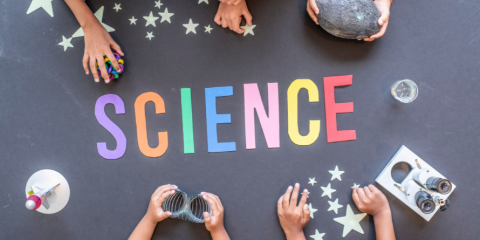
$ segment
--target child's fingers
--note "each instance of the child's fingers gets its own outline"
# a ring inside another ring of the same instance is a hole
[[[369,183],[368,187],[372,193],[376,193],[379,192],[378,187],[377,189],[374,185],[370,184]]]
[[[211,217],[209,213],[208,212],[204,212],[203,214],[204,218],[206,224],[210,224],[211,220]]]
[[[214,216],[215,216],[219,215],[220,211],[220,209],[219,209],[217,204],[215,200],[210,197],[206,194],[204,194],[203,197],[211,206],[212,208],[212,212]]]
[[[239,17],[232,20],[233,26],[233,30],[238,33],[240,34],[244,33],[245,30],[240,28],[241,17]]]
[[[112,40],[110,47],[116,51],[120,56],[124,56],[124,55],[123,51],[122,51],[120,46],[114,41]]]
[[[114,68],[114,70],[118,72],[119,70],[120,72],[120,67],[115,57],[111,51],[108,51],[105,53],[108,58],[112,64]]]
[[[370,190],[366,185],[363,189],[365,193],[366,197],[371,198],[371,194],[372,195]]]
[[[385,22],[382,26],[379,32],[369,37],[372,39],[380,38],[381,37],[385,34],[388,24],[388,22]]]
[[[282,195],[279,199],[277,203],[277,212],[279,213],[283,212],[283,199],[285,195],[286,194]]]
[[[314,13],[318,15],[319,14],[319,10],[315,0],[309,0],[309,2],[308,3],[311,8],[314,12]]]
[[[312,9],[309,7],[307,7],[307,11],[312,20],[318,25],[318,20]]]
[[[357,191],[356,191],[359,197],[359,200],[363,201],[366,197],[365,194],[364,190],[362,188],[358,188]]]
[[[253,18],[250,12],[248,10],[244,12],[243,15],[246,20],[247,24],[250,26],[252,26],[253,22],[252,23]]]
[[[283,199],[283,208],[287,209],[289,206],[291,193],[292,191],[292,186],[290,186],[288,187]]]
[[[227,28],[228,26],[227,20],[223,17],[222,18],[222,26],[223,28]]]
[[[302,196],[299,203],[298,208],[302,208],[302,206],[306,205],[307,200],[308,196],[308,190],[306,189],[304,189]]]
[[[83,66],[86,73],[88,76],[89,72],[88,65],[89,55],[85,53],[83,58],[82,61]]]
[[[297,202],[299,191],[300,186],[297,182],[294,187],[294,189],[291,197],[290,204],[289,208],[293,210],[294,209],[297,207]]]
[[[303,211],[302,209],[304,222],[305,224],[309,222],[310,218],[310,210],[307,204],[304,204],[303,207]]]
[[[390,15],[389,11],[383,11],[383,12],[380,17],[378,21],[378,24],[383,26],[383,24],[387,22],[389,18],[389,13]]]
[[[96,61],[94,57],[90,56],[90,69],[92,73],[92,75],[94,78],[95,82],[99,82],[99,78],[98,73],[96,66]]]
[[[158,200],[163,193],[173,190],[177,189],[177,187],[173,185],[166,185],[159,187],[155,193],[154,194],[153,198],[155,201]]]
[[[214,18],[215,23],[217,23],[217,25],[221,25],[222,24],[221,20],[221,16],[217,11],[217,13]]]
[[[163,202],[164,202],[167,197],[173,194],[174,194],[175,191],[173,190],[169,190],[171,191],[166,191],[162,193],[156,201],[157,206],[161,206]]]
[[[105,66],[104,60],[103,56],[99,55],[97,55],[96,58],[97,61],[101,72],[101,76],[102,76],[105,82],[105,83],[109,83],[110,81],[107,70]]]
[[[173,214],[170,212],[163,212],[159,214],[159,219],[157,220],[162,221],[167,218],[171,216]]]
[[[352,198],[357,206],[359,205],[359,200],[360,202],[359,197],[357,192],[357,188],[356,185],[353,189],[352,194]]]
[[[222,204],[218,196],[214,194],[205,192],[205,194],[206,194],[215,201],[219,208],[219,210],[223,211],[223,209],[224,209]]]
[[[230,18],[228,18],[227,21],[228,28],[231,30],[233,30],[233,26],[232,19]]]
[[[159,186],[152,195],[152,199],[157,199],[159,194],[160,189],[161,190],[163,186]]]

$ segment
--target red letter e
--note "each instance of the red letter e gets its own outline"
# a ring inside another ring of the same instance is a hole
[[[324,86],[325,106],[326,118],[327,140],[328,143],[345,141],[356,140],[356,134],[355,130],[337,131],[336,113],[350,113],[354,111],[353,102],[343,103],[335,103],[334,87],[339,86],[345,86],[352,85],[352,75],[346,75],[347,76],[324,77]]]

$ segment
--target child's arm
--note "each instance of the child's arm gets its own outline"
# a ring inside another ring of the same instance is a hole
[[[224,209],[222,204],[219,198],[215,195],[210,193],[202,192],[201,194],[206,201],[211,205],[212,209],[212,216],[207,212],[202,213],[204,216],[206,229],[210,232],[213,240],[230,240],[230,238],[224,227],[223,221],[224,217]]]
[[[287,240],[306,240],[303,229],[310,220],[310,211],[308,205],[306,204],[308,195],[308,191],[306,188],[303,192],[303,195],[297,207],[297,201],[299,193],[300,185],[296,183],[291,196],[293,186],[289,186],[285,194],[280,197],[277,204],[277,210],[280,223],[284,232],[286,236]]]
[[[85,45],[85,51],[83,59],[83,66],[88,76],[89,72],[88,66],[89,66],[95,81],[99,83],[99,78],[96,66],[96,62],[100,63],[104,63],[104,59],[103,56],[107,55],[116,71],[121,70],[112,52],[111,48],[113,48],[119,55],[124,56],[124,55],[119,45],[114,41],[83,0],[65,0],[65,1],[72,11],[84,31]],[[110,82],[107,70],[104,64],[99,64],[101,75],[104,79],[106,83]]]
[[[134,230],[128,240],[142,240],[151,239],[157,223],[171,216],[171,212],[164,212],[161,206],[166,198],[174,193],[177,187],[169,184],[170,185],[164,185],[159,187],[153,194],[150,201],[147,212]]]
[[[216,15],[215,16],[214,20],[217,24],[222,26],[223,28],[227,28],[240,34],[243,34],[246,30],[239,27],[241,22],[242,16],[244,16],[248,25],[252,27],[252,16],[249,11],[246,4],[246,0],[241,0],[238,5],[230,5],[226,3],[222,2],[220,4]]]
[[[370,184],[369,186],[362,188],[353,187],[352,197],[356,205],[360,211],[370,214],[374,217],[376,236],[376,240],[395,240],[395,237],[392,219],[391,212],[388,202],[384,194],[374,186]]]

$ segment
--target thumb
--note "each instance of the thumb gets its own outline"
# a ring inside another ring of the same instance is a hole
[[[388,13],[384,12],[380,17],[378,21],[378,24],[382,26],[384,23],[388,21]]]
[[[171,216],[173,214],[171,212],[167,211],[168,212],[163,212],[160,216],[161,220],[159,221],[161,221]]]
[[[303,207],[303,217],[305,224],[309,222],[310,218],[310,210],[307,204],[306,203]]]
[[[317,16],[319,14],[319,10],[315,0],[310,0],[309,2],[310,6],[314,11]]]
[[[211,222],[211,217],[209,213],[208,212],[204,212],[203,214],[206,225],[209,225]]]

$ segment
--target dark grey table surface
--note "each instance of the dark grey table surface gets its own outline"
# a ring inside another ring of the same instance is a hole
[[[350,187],[355,183],[371,184],[401,145],[405,145],[454,182],[458,187],[451,197],[451,207],[427,222],[382,188],[390,202],[397,239],[476,239],[480,233],[478,226],[479,196],[477,184],[480,167],[479,93],[480,89],[480,2],[463,0],[395,1],[386,35],[373,43],[341,40],[329,35],[311,21],[305,11],[306,1],[269,0],[247,1],[254,18],[255,35],[241,36],[217,26],[212,19],[219,4],[213,0],[207,5],[196,0],[164,0],[162,8],[174,13],[171,24],[157,22],[157,27],[145,27],[143,16],[159,12],[152,1],[135,1],[117,0],[123,9],[117,13],[112,9],[115,1],[88,1],[93,10],[105,5],[104,22],[117,30],[112,35],[125,51],[126,70],[119,81],[107,85],[96,83],[85,74],[81,64],[84,48],[83,38],[74,39],[66,52],[57,43],[73,34],[80,26],[63,0],[52,1],[55,17],[51,18],[42,8],[26,16],[31,0],[11,1],[1,0],[0,8],[0,239],[126,239],[144,214],[150,197],[157,186],[173,182],[189,193],[209,191],[219,195],[225,207],[225,225],[232,239],[285,239],[276,215],[276,201],[289,185],[298,182],[311,191],[309,200],[318,211],[305,229],[306,235],[312,235],[316,229],[326,233],[324,239],[342,239],[343,227],[332,219],[346,214],[343,207],[338,215],[328,209],[327,198],[321,198],[321,186],[329,184],[331,175],[327,172],[337,165],[343,170],[342,181],[331,182],[341,205],[353,204]],[[258,120],[256,126],[257,150],[245,150],[243,83],[258,83],[265,102],[268,82],[279,82],[281,148],[268,150]],[[52,216],[25,210],[25,183],[32,174],[40,169],[53,169],[65,175],[71,189],[71,198],[64,210]],[[319,87],[320,103],[308,103],[305,89],[299,93],[299,124],[302,135],[308,132],[308,119],[321,119],[321,134],[312,146],[298,146],[290,141],[287,130],[287,89],[294,79],[312,79]],[[356,129],[357,141],[330,143],[326,142],[323,77],[353,74],[353,85],[336,89],[336,102],[354,102],[354,113],[338,115],[338,129]],[[151,146],[159,144],[155,132],[168,131],[169,149],[161,158],[147,158],[139,151],[136,132],[134,102],[139,95],[149,91],[157,92],[165,100],[166,114],[155,116],[153,104],[146,104],[149,139]],[[126,115],[115,115],[113,105],[106,106],[107,115],[124,131],[128,142],[126,154],[118,160],[106,160],[97,154],[96,143],[106,141],[110,149],[115,147],[115,140],[97,121],[94,114],[95,101],[101,96],[110,93],[118,94],[125,101]],[[233,123],[218,125],[219,141],[236,141],[237,152],[207,153],[204,88],[233,85],[235,95],[217,100],[217,112],[231,114]],[[157,226],[153,239],[210,239],[204,225],[168,219]],[[183,155],[180,88],[192,88],[195,141],[195,154]],[[419,85],[419,96],[412,104],[400,104],[391,97],[388,89],[394,81],[409,78]],[[352,232],[344,239],[375,239],[373,219],[367,216],[361,223],[366,234]],[[191,18],[199,24],[196,34],[185,35],[184,25]],[[319,181],[314,187],[307,185],[309,176]],[[214,28],[210,35],[203,32],[208,23]],[[136,25],[128,25],[132,15],[139,19]],[[145,38],[147,31],[154,31],[152,42]]]

